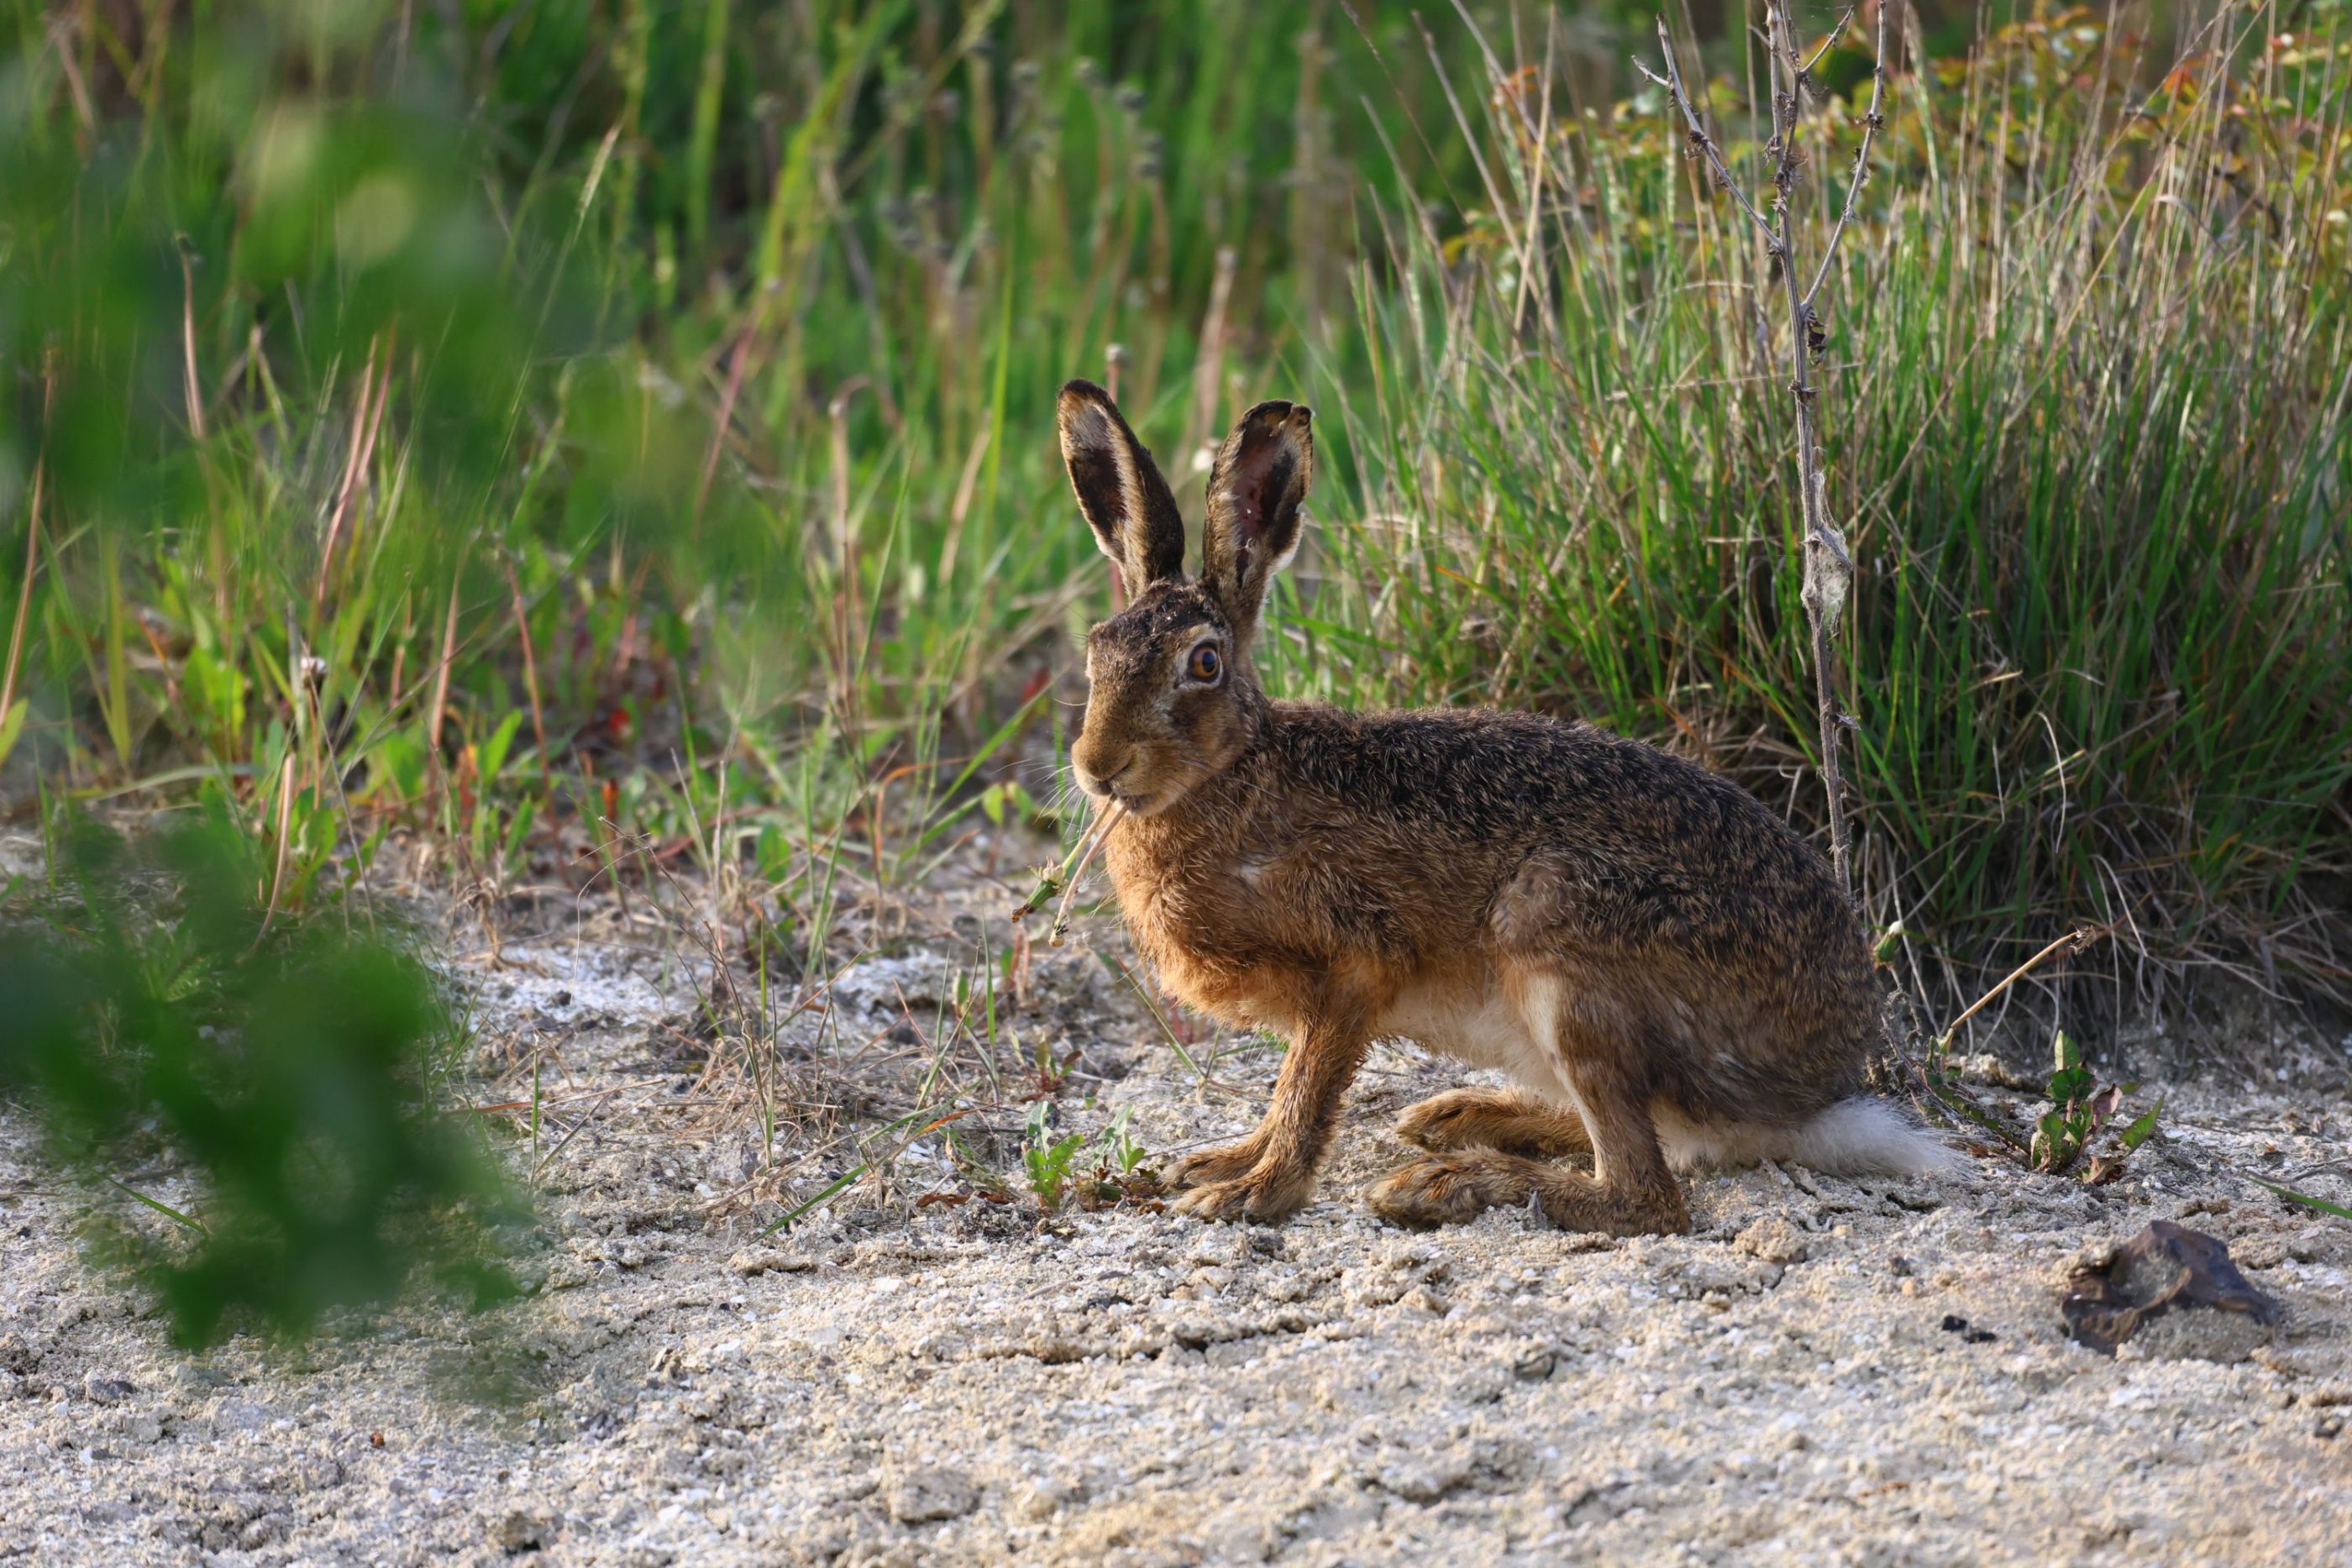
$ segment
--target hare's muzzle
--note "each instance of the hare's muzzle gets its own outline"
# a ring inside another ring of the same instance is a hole
[[[1118,798],[1120,779],[1134,774],[1137,758],[1135,748],[1129,747],[1122,753],[1106,757],[1099,754],[1090,756],[1083,739],[1072,757],[1076,781],[1088,795],[1097,798]]]

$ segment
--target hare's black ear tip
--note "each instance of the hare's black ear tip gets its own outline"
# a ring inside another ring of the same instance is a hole
[[[1270,400],[1253,406],[1244,416],[1242,423],[1246,427],[1265,428],[1287,425],[1304,429],[1311,425],[1314,411],[1307,405],[1283,400]]]
[[[1066,454],[1082,448],[1097,448],[1115,439],[1114,433],[1119,423],[1116,405],[1104,389],[1084,379],[1074,379],[1064,385],[1057,400],[1057,418]]]

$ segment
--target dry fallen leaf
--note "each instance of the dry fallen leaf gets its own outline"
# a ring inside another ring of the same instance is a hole
[[[2122,1246],[2105,1267],[2077,1269],[2061,1308],[2072,1336],[2078,1342],[2109,1355],[2150,1321],[2169,1312],[2195,1309],[2242,1313],[2260,1325],[2276,1324],[2281,1315],[2278,1303],[2248,1282],[2230,1258],[2226,1245],[2215,1238],[2159,1218]]]

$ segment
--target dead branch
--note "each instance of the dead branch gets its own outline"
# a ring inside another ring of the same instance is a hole
[[[1707,162],[1717,186],[1731,194],[1761,235],[1769,273],[1780,279],[1787,306],[1804,549],[1802,601],[1807,614],[1815,678],[1822,772],[1827,802],[1832,863],[1842,886],[1852,892],[1851,852],[1840,752],[1845,718],[1839,703],[1833,641],[1842,621],[1853,568],[1843,531],[1830,520],[1820,449],[1819,415],[1810,366],[1824,337],[1814,303],[1853,215],[1875,133],[1884,124],[1881,110],[1886,67],[1886,12],[1893,0],[1881,0],[1876,17],[1872,93],[1842,211],[1824,245],[1810,286],[1800,287],[1794,248],[1793,192],[1805,158],[1799,145],[1803,100],[1813,69],[1851,24],[1856,9],[1850,6],[1810,60],[1801,57],[1788,0],[1767,0],[1767,53],[1770,65],[1769,215],[1734,178],[1682,79],[1671,33],[1662,16],[1657,23],[1664,75],[1635,62],[1643,76],[1665,90],[1686,124],[1691,152]]]

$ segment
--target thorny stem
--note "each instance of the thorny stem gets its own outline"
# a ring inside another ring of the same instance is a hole
[[[1634,66],[1647,79],[1666,89],[1673,102],[1682,110],[1688,126],[1690,146],[1707,161],[1717,186],[1732,194],[1763,235],[1769,249],[1778,256],[1781,243],[1771,225],[1734,181],[1714,140],[1708,135],[1681,82],[1675,49],[1663,15],[1658,20],[1658,31],[1666,75],[1662,78],[1637,59]]]
[[[1853,569],[1842,532],[1829,521],[1815,394],[1809,371],[1818,319],[1811,306],[1853,212],[1872,140],[1882,120],[1880,106],[1885,70],[1885,9],[1895,0],[1881,0],[1877,19],[1872,99],[1844,208],[1828,241],[1811,287],[1801,290],[1794,266],[1792,193],[1801,162],[1796,138],[1806,79],[1829,46],[1808,62],[1801,59],[1787,0],[1767,0],[1773,137],[1769,144],[1772,216],[1769,220],[1734,180],[1682,82],[1670,32],[1663,16],[1657,22],[1665,76],[1636,65],[1648,78],[1665,89],[1687,123],[1691,145],[1708,163],[1717,184],[1731,193],[1759,231],[1788,304],[1792,394],[1796,413],[1800,497],[1804,527],[1803,589],[1815,680],[1823,784],[1827,801],[1832,865],[1842,887],[1852,893],[1851,852],[1840,751],[1844,719],[1839,708],[1833,643]],[[1832,43],[1842,35],[1854,13],[1850,9],[1831,34]]]
[[[1798,73],[1801,81],[1809,79],[1812,71],[1834,47],[1854,16],[1858,6],[1849,6],[1812,57],[1801,65]],[[1879,57],[1883,59],[1885,6],[1881,5],[1880,11],[1880,47]],[[1793,48],[1793,37],[1790,41]]]
[[[1843,207],[1826,245],[1813,280],[1803,295],[1803,303],[1808,310],[1824,281],[1846,230],[1855,212],[1859,193],[1868,177],[1868,156],[1876,132],[1883,128],[1882,98],[1886,73],[1885,59],[1886,12],[1891,0],[1882,0],[1877,15],[1870,102],[1864,121],[1862,137],[1855,153]]]

